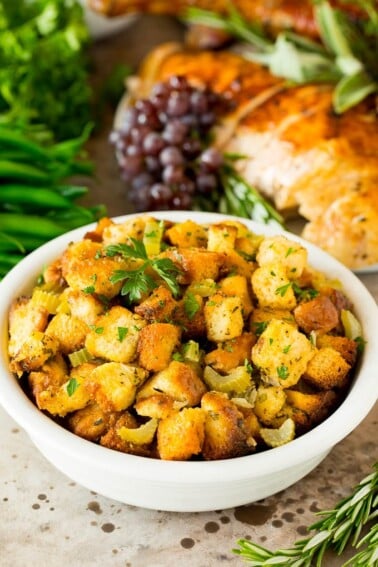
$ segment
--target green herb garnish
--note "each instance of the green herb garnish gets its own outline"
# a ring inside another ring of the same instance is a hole
[[[71,378],[68,382],[66,388],[68,396],[71,397],[78,388],[80,385],[76,378]]]
[[[190,320],[192,320],[199,310],[200,308],[200,304],[193,293],[189,292],[185,295],[183,302],[184,309],[185,313],[189,319]]]
[[[130,238],[131,244],[117,244],[107,246],[105,250],[107,256],[114,256],[118,254],[126,258],[143,260],[142,266],[134,270],[116,270],[110,277],[111,283],[124,282],[121,289],[121,295],[127,296],[131,302],[136,302],[141,299],[144,294],[148,293],[157,287],[158,283],[147,272],[148,268],[155,272],[167,285],[174,296],[178,296],[180,289],[176,279],[181,270],[168,258],[149,258],[144,245],[142,241],[132,238]]]

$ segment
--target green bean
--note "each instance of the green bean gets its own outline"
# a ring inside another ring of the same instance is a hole
[[[48,218],[35,215],[28,215],[12,213],[0,213],[0,231],[6,232],[17,237],[23,235],[36,236],[40,238],[53,238],[62,234],[65,232],[65,228],[52,220]]]
[[[77,206],[73,206],[69,209],[66,209],[58,211],[53,211],[49,214],[48,218],[52,219],[67,230],[70,230],[84,225],[92,222],[96,220],[91,210],[83,207]]]
[[[61,185],[57,186],[54,186],[54,190],[64,197],[72,201],[85,195],[89,192],[88,188],[83,186],[67,185]]]
[[[11,267],[18,263],[24,256],[20,254],[8,254],[0,253],[0,264],[1,264],[5,266]]]
[[[9,179],[14,179],[28,183],[36,183],[46,185],[52,181],[52,176],[41,169],[32,165],[24,163],[17,163],[10,160],[4,160],[0,159],[0,178]]]
[[[9,252],[18,251],[22,253],[29,252],[37,248],[46,242],[50,238],[44,237],[40,238],[32,236],[24,235],[18,235],[17,238],[15,236],[5,233],[0,233],[0,252]]]
[[[16,130],[1,126],[0,127],[0,145],[10,148],[17,149],[31,155],[36,159],[43,161],[51,158],[51,154],[48,149],[34,142],[27,137]]]
[[[56,209],[68,208],[71,206],[71,202],[52,189],[48,188],[33,188],[23,185],[3,185],[0,190],[0,203],[4,204],[19,205],[24,205],[25,210],[31,207],[43,208],[45,209],[58,208]]]

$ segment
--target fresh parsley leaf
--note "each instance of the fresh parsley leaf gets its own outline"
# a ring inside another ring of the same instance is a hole
[[[264,332],[268,325],[268,321],[263,321],[259,322],[254,322],[252,323],[254,330],[255,334],[258,336],[262,334]]]
[[[71,397],[78,388],[80,385],[76,378],[71,378],[67,384],[67,386],[66,388],[68,396]]]
[[[184,300],[184,302],[183,302],[185,314],[188,316],[189,320],[192,320],[200,308],[200,305],[194,294],[190,292],[189,292],[185,295]]]
[[[277,375],[278,375],[280,379],[284,380],[288,378],[289,372],[289,371],[288,367],[284,365],[280,365],[276,370],[277,370]]]
[[[290,282],[286,284],[277,288],[276,287],[275,294],[277,295],[281,295],[279,296],[284,297],[288,289],[291,287],[292,283]]]
[[[118,338],[119,342],[122,342],[126,337],[128,333],[129,329],[126,327],[117,327]]]

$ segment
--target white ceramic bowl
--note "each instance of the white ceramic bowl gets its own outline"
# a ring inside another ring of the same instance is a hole
[[[118,33],[133,23],[138,16],[135,14],[126,14],[110,18],[96,12],[89,8],[87,0],[80,0],[80,2],[83,6],[85,20],[87,24],[91,35],[95,40],[104,38],[111,35]]]
[[[76,482],[103,495],[128,504],[154,509],[185,512],[223,509],[256,501],[282,490],[298,481],[318,465],[334,446],[358,426],[373,406],[377,398],[378,386],[376,375],[378,360],[377,306],[367,290],[354,274],[324,252],[293,235],[288,235],[306,246],[309,252],[309,263],[330,277],[339,279],[354,305],[356,314],[361,322],[367,343],[356,378],[345,401],[329,418],[309,432],[286,445],[257,454],[226,460],[203,462],[170,462],[124,454],[97,445],[82,439],[58,425],[38,410],[21,389],[16,378],[8,371],[7,342],[7,322],[9,306],[14,298],[30,290],[43,266],[55,259],[71,241],[80,239],[89,228],[83,227],[53,240],[29,255],[8,274],[0,284],[1,353],[0,358],[0,402],[13,419],[26,431],[36,446],[53,465]],[[189,218],[199,222],[215,222],[226,217],[222,215],[190,212],[153,213],[157,217],[170,219],[179,222]],[[266,235],[277,233],[276,229],[244,220],[253,231]],[[117,222],[127,217],[118,217]]]

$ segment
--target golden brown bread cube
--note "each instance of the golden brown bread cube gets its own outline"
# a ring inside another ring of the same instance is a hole
[[[295,319],[299,327],[308,335],[311,331],[316,331],[324,334],[328,333],[333,329],[337,327],[339,320],[339,314],[333,302],[326,295],[320,295],[311,300],[300,303],[294,310]]]
[[[59,352],[56,356],[46,362],[39,371],[34,371],[29,374],[28,381],[30,387],[34,398],[38,397],[39,393],[50,388],[57,389],[66,382],[69,370],[64,358]]]
[[[177,307],[177,302],[173,297],[171,292],[164,286],[159,286],[143,301],[139,305],[135,305],[134,312],[149,322],[158,321],[162,322],[169,321],[172,317],[173,313]]]
[[[296,300],[292,286],[287,274],[285,265],[281,264],[266,264],[256,269],[252,275],[251,279],[253,291],[257,298],[259,307],[273,309],[285,309],[292,310],[296,305]]]
[[[153,456],[150,448],[146,445],[139,445],[123,440],[118,434],[118,430],[122,427],[126,427],[132,429],[138,427],[135,417],[125,410],[117,419],[100,438],[100,445],[121,452],[142,456]]]
[[[178,361],[172,360],[168,367],[153,376],[139,389],[137,397],[138,402],[142,399],[160,392],[168,395],[175,400],[185,403],[190,406],[194,406],[199,403],[203,394],[207,389],[200,377],[196,373],[192,366]]]
[[[357,343],[353,340],[346,337],[329,335],[319,335],[316,339],[316,346],[320,348],[325,347],[330,347],[339,352],[341,355],[350,366],[354,366],[356,362],[357,356]]]
[[[77,317],[68,315],[64,313],[58,313],[52,318],[47,327],[46,331],[46,335],[48,335],[58,342],[60,350],[65,354],[68,354],[83,348],[89,328],[87,323]]]
[[[193,247],[200,248],[206,248],[207,244],[207,233],[205,227],[190,220],[188,220],[181,223],[176,224],[167,230],[165,234],[168,238],[171,245],[180,248],[189,248]]]
[[[200,454],[203,446],[204,438],[205,414],[203,410],[199,408],[185,408],[178,412],[175,412],[159,422],[157,433],[157,446],[159,457],[164,460],[188,460],[194,455]]]
[[[140,416],[161,419],[168,417],[171,413],[180,410],[185,404],[185,402],[179,402],[167,394],[157,392],[144,398],[139,399],[134,405],[135,409]]]
[[[88,325],[94,325],[97,317],[104,311],[104,304],[95,296],[76,289],[68,288],[61,294],[61,301],[67,303],[70,314],[83,321]]]
[[[256,259],[260,266],[264,265],[283,264],[286,269],[287,277],[291,280],[300,277],[307,262],[307,250],[300,244],[283,236],[275,236],[273,237],[266,237],[260,244]]]
[[[323,389],[341,388],[346,385],[348,377],[348,373],[351,367],[345,360],[339,352],[330,347],[322,347],[316,351],[314,355],[309,362],[302,378],[307,382],[318,388]]]
[[[177,281],[181,284],[189,284],[195,281],[200,281],[206,279],[210,279],[217,280],[223,259],[223,255],[217,252],[213,252],[202,248],[181,248],[175,249],[171,248],[161,253],[159,257],[165,258],[168,257],[179,267],[181,274],[177,277]]]
[[[288,388],[297,383],[307,367],[309,361],[313,356],[315,351],[313,346],[304,334],[299,332],[292,324],[276,319],[272,319],[252,349],[252,361],[260,370],[262,374],[262,378],[267,384],[284,388]]]
[[[98,405],[105,411],[120,411],[128,408],[134,402],[137,388],[146,378],[146,371],[141,368],[116,362],[109,362],[97,366],[92,372],[87,381],[87,388]]]
[[[67,282],[70,287],[83,291],[84,290],[110,299],[118,294],[122,286],[122,282],[112,283],[109,278],[117,270],[127,269],[128,263],[118,255],[110,257],[103,254],[102,244],[87,239],[70,244],[63,254],[61,259],[62,267],[62,273]]]
[[[209,226],[208,231],[208,240],[207,249],[211,251],[220,252],[226,252],[233,251],[235,247],[235,242],[238,234],[238,230],[235,226],[228,225],[221,223],[217,223]]]
[[[246,259],[240,254],[235,250],[229,250],[223,253],[222,274],[226,275],[229,274],[237,274],[245,277],[250,280],[252,274],[256,268],[256,264],[253,262]]]
[[[270,309],[267,307],[263,308],[255,308],[251,314],[249,322],[251,330],[256,333],[260,335],[271,319],[280,319],[288,323],[292,324],[296,327],[296,322],[294,317],[291,311],[287,309]]]
[[[98,441],[101,436],[105,434],[108,429],[113,426],[122,413],[120,412],[105,412],[97,403],[90,403],[89,405],[70,414],[67,418],[67,424],[69,429],[78,436],[91,441]]]
[[[36,401],[39,408],[48,412],[52,415],[57,415],[62,417],[74,411],[84,408],[90,401],[90,394],[87,388],[87,378],[95,366],[91,364],[86,364],[84,368],[77,367],[72,370],[70,375],[65,377],[65,381],[61,384],[55,384],[51,383],[44,389],[38,392],[36,396]]]
[[[246,277],[241,275],[231,275],[219,281],[219,291],[224,294],[228,296],[239,296],[242,302],[243,317],[246,318],[249,316],[253,308],[250,290],[248,286],[248,281]]]
[[[167,323],[151,323],[145,327],[140,331],[137,349],[140,366],[150,371],[155,372],[162,370],[168,366],[174,351],[179,344],[181,332],[177,326]]]
[[[274,419],[283,407],[286,401],[286,396],[285,392],[281,387],[273,386],[266,386],[260,385],[257,390],[257,393],[253,409],[256,416],[264,425],[268,425],[272,424]]]
[[[287,404],[291,414],[286,417],[291,417],[295,422],[297,432],[303,432],[318,424],[327,417],[337,402],[337,394],[331,390],[326,390],[316,393],[308,393],[292,390],[287,390],[286,394]]]
[[[248,444],[248,436],[244,426],[243,415],[232,401],[228,399],[227,395],[219,392],[211,391],[203,395],[201,402],[201,407],[204,411],[206,415],[205,428],[205,437],[202,450],[202,455],[206,460],[225,459],[243,455],[250,451],[250,447]]]
[[[235,338],[220,344],[218,348],[206,354],[204,360],[205,364],[211,366],[218,372],[226,373],[238,366],[243,365],[246,359],[250,359],[251,353],[251,349],[257,340],[255,334],[246,332]]]
[[[85,346],[91,355],[113,361],[127,363],[131,362],[136,358],[138,341],[141,329],[146,326],[147,322],[138,315],[121,306],[114,306],[104,314],[99,316],[96,321],[95,326],[90,329],[86,337]]]
[[[59,342],[46,334],[39,331],[33,331],[27,339],[22,344],[20,349],[11,361],[9,366],[11,371],[21,376],[24,371],[38,370],[40,367],[57,353],[59,346]]]
[[[116,223],[112,222],[107,224],[102,231],[103,246],[107,246],[111,244],[124,243],[130,243],[130,238],[141,240],[143,236],[145,227],[152,217],[145,215],[140,216],[129,219],[121,223]]]
[[[182,339],[185,340],[188,338],[193,339],[197,339],[206,336],[206,326],[204,310],[204,299],[199,295],[195,295],[191,293],[184,295],[183,299],[177,302],[177,307],[172,315],[173,322],[182,329]]]
[[[8,350],[10,357],[15,357],[22,345],[34,331],[44,332],[47,326],[49,314],[45,308],[37,305],[28,298],[22,297],[16,300],[12,303],[9,315],[9,337]]]
[[[242,334],[244,323],[242,311],[242,300],[236,296],[226,296],[220,293],[216,293],[209,298],[205,305],[204,311],[207,333],[207,337],[210,341],[219,342],[225,342]]]

